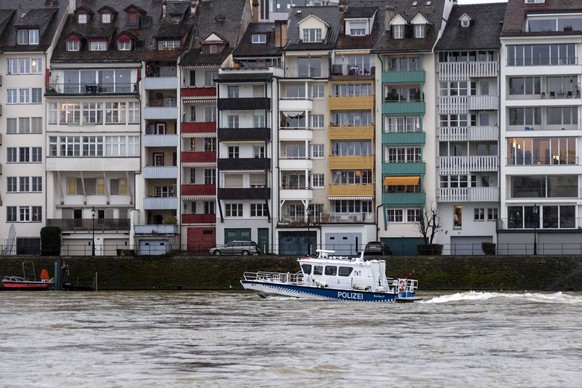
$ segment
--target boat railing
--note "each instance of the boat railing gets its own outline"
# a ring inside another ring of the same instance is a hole
[[[403,292],[415,292],[418,288],[418,280],[406,278],[401,278],[397,279],[392,279],[392,284],[389,286],[395,287],[398,291]]]
[[[301,272],[294,273],[268,272],[245,272],[243,275],[244,279],[248,281],[259,281],[274,282],[292,284],[297,284],[303,282],[303,273]]]

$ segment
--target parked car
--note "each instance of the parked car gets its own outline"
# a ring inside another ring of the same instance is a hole
[[[210,254],[218,256],[223,255],[250,255],[259,254],[260,250],[256,242],[252,241],[242,241],[236,240],[226,243],[224,246],[211,248],[210,250]]]
[[[373,242],[368,242],[365,247],[364,254],[365,255],[391,255],[392,253],[391,249],[383,243],[379,241],[371,241]]]

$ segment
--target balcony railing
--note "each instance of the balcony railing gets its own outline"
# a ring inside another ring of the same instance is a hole
[[[203,133],[207,132],[212,133],[216,132],[216,122],[182,122],[181,127],[182,125],[182,133]]]
[[[439,127],[439,141],[497,141],[499,138],[499,127],[495,126],[472,126],[468,127]]]
[[[46,95],[57,95],[61,94],[72,95],[86,95],[109,94],[132,94],[137,93],[138,88],[136,83],[118,83],[114,84],[108,83],[48,83],[46,86]]]
[[[481,62],[451,62],[439,63],[439,78],[444,81],[449,80],[460,80],[470,78],[475,78],[496,77],[499,72],[499,66],[497,62],[489,61],[485,61]]]
[[[216,96],[216,86],[209,86],[199,87],[194,86],[190,87],[181,87],[181,97],[211,97]]]
[[[216,221],[216,215],[214,214],[183,214],[182,217],[182,223],[185,224],[204,224],[215,223]]]
[[[499,202],[499,187],[475,187],[473,188],[440,188],[439,191],[438,198],[439,202]]]
[[[466,174],[470,172],[488,172],[497,171],[498,167],[498,156],[452,156],[450,157],[439,157],[439,167],[441,175],[446,174]]]
[[[114,219],[104,218],[88,219],[47,219],[47,226],[53,226],[61,228],[62,232],[87,233],[92,233],[93,229],[93,223],[96,232],[102,232],[106,231],[111,232],[115,231],[126,232],[130,230],[130,219]]]
[[[194,152],[196,151],[185,151],[181,153],[181,163],[216,163],[216,151]]]
[[[134,231],[136,235],[174,235],[179,233],[179,225],[169,224],[147,224],[143,225],[134,225]]]
[[[182,196],[216,196],[216,185],[212,184],[182,184],[181,188],[181,192]]]

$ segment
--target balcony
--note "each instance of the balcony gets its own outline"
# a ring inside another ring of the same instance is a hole
[[[457,203],[462,202],[499,202],[499,187],[475,187],[473,188],[440,188],[438,192],[438,201],[441,202]]]
[[[462,114],[467,113],[468,109],[468,96],[446,96],[438,98],[439,107],[438,108],[440,114]]]
[[[426,110],[425,106],[425,102],[415,101],[417,102],[386,102],[382,103],[382,114],[414,114],[419,115],[424,114]]]
[[[309,189],[282,189],[279,194],[280,200],[313,200],[313,191]]]
[[[137,235],[174,235],[179,234],[179,226],[171,224],[147,224],[143,225],[134,225],[134,233]]]
[[[328,157],[329,168],[332,169],[348,170],[361,169],[374,169],[374,155],[352,156],[341,156],[333,155]]]
[[[333,212],[329,213],[322,213],[319,218],[321,223],[370,223],[374,221],[373,217],[373,213],[365,213],[367,212],[359,213],[344,213]]]
[[[214,214],[182,214],[182,221],[181,219],[182,224],[209,224],[216,223],[216,215]]]
[[[470,78],[484,78],[497,77],[499,73],[499,67],[498,63],[493,61],[472,62],[468,62],[453,62],[439,63],[439,79],[445,81],[455,81]]]
[[[352,199],[355,197],[362,197],[362,199],[372,199],[374,195],[374,184],[329,184],[328,187],[328,194],[330,198],[333,197],[339,198],[342,197],[350,197],[348,199]]]
[[[181,87],[181,97],[216,97],[216,88],[217,87],[213,86],[203,87]]]
[[[374,105],[374,96],[363,96],[343,97],[331,96],[328,101],[329,101],[329,110],[369,110],[373,109]]]
[[[181,131],[184,135],[184,133],[216,133],[216,122],[181,122]]]
[[[271,141],[271,128],[219,128],[217,132],[218,132],[218,141],[235,141],[250,140]]]
[[[146,134],[144,137],[144,147],[178,147],[178,135],[153,135]]]
[[[212,164],[216,163],[216,151],[197,152],[193,151],[185,151],[181,153],[181,163],[198,163],[205,164],[212,163]]]
[[[301,159],[292,158],[288,159],[279,159],[279,168],[282,170],[309,170],[313,169],[313,161],[310,159]]]
[[[308,128],[299,128],[281,127],[279,131],[279,141],[311,141],[313,138],[313,130]]]
[[[386,145],[390,144],[407,145],[421,145],[425,144],[426,138],[426,133],[422,131],[415,132],[398,132],[382,133],[382,143]]]
[[[178,120],[178,107],[146,107],[143,109],[144,119],[149,120]]]
[[[47,226],[53,226],[61,228],[62,232],[73,233],[92,233],[93,227],[93,221],[94,223],[95,232],[128,232],[130,229],[130,219],[123,219],[97,218],[94,220],[90,218],[88,219],[47,219]]]
[[[267,200],[271,198],[271,188],[218,188],[218,199],[225,200]]]
[[[181,184],[181,196],[216,196],[216,185],[212,184]]]
[[[418,83],[425,83],[425,71],[390,71],[388,72],[382,72],[382,83],[395,84]]]
[[[499,158],[496,156],[454,156],[452,157],[439,157],[439,170],[441,175],[460,175],[467,174],[471,172],[493,172],[497,171]]]
[[[178,88],[178,78],[175,76],[171,77],[147,77],[143,79],[144,90],[165,90],[172,89],[174,90]]]
[[[499,127],[495,126],[472,126],[468,127],[439,127],[439,141],[499,141]]]
[[[271,98],[221,98],[217,100],[217,106],[218,110],[260,110],[262,109],[267,110],[271,110]]]
[[[418,176],[426,174],[426,164],[423,162],[418,162],[414,163],[382,163],[382,174],[392,176],[409,176],[407,175]]]
[[[178,179],[178,167],[174,166],[146,166],[143,170],[143,175],[144,179]]]
[[[495,95],[479,95],[477,96],[468,96],[467,103],[469,110],[499,110],[499,97]]]
[[[46,96],[81,95],[86,95],[90,96],[97,95],[109,95],[132,94],[137,93],[138,85],[133,83],[118,83],[114,84],[110,83],[64,83],[50,83],[46,84]]]
[[[144,200],[144,210],[177,210],[179,205],[177,197],[145,197]]]
[[[320,67],[306,67],[286,66],[284,70],[284,78],[329,78],[329,70],[326,65],[324,68]]]
[[[334,123],[330,123],[329,131],[329,135],[330,139],[372,139],[374,136],[374,125],[343,125]]]
[[[220,158],[217,162],[218,169],[221,170],[271,170],[271,158],[238,158],[234,159],[228,158]]]
[[[305,110],[311,111],[313,108],[313,102],[311,99],[303,98],[304,99],[298,98],[281,98],[279,101],[279,110],[282,111],[307,111]]]
[[[382,196],[382,204],[386,206],[424,206],[426,199],[426,193],[383,193]]]

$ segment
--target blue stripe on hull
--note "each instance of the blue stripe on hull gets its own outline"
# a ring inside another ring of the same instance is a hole
[[[319,288],[285,284],[278,284],[241,280],[241,284],[245,289],[260,292],[267,294],[271,294],[312,299],[329,299],[349,301],[380,302],[394,302],[397,298],[408,297],[414,297],[413,293],[400,293],[408,295],[402,295],[351,290],[341,290],[329,288]]]

